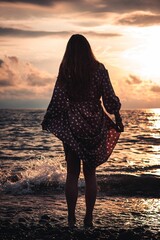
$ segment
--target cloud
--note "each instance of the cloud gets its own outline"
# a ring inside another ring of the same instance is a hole
[[[17,57],[15,56],[8,56],[8,58],[12,63],[17,64],[19,63],[17,62],[19,62]]]
[[[83,32],[80,34],[85,35],[86,35],[94,37],[98,36],[99,37],[117,37],[122,36],[122,34],[116,33],[102,32],[97,32],[90,31],[86,32]]]
[[[85,20],[78,21],[74,21],[71,23],[77,26],[86,27],[91,27],[100,26],[104,24],[104,19],[99,19],[98,21],[94,19],[96,18],[91,18],[93,19],[88,19],[84,21]]]
[[[158,0],[136,0],[132,1],[126,0],[99,0],[92,2],[94,1],[82,0],[81,1],[75,0],[26,0],[2,0],[0,2],[13,3],[15,4],[20,3],[31,4],[40,6],[45,7],[43,6],[49,7],[54,6],[58,4],[72,4],[72,6],[76,7],[82,12],[87,12],[85,11],[92,12],[112,12],[121,13],[137,11],[144,11],[159,12],[160,10],[160,1]]]
[[[69,36],[73,34],[79,33],[80,32],[62,31],[57,32],[47,31],[38,31],[19,29],[14,28],[0,27],[0,35],[1,37],[5,36],[25,38],[28,37],[34,38],[37,37],[54,36],[58,37],[61,36]],[[104,37],[116,37],[121,36],[121,34],[115,33],[104,32],[100,32],[86,31],[87,32],[82,32],[81,34],[90,36],[95,37],[93,36]]]
[[[125,81],[129,84],[138,84],[142,83],[142,80],[138,77],[133,75],[129,75],[129,79],[128,79]]]
[[[107,0],[109,1],[104,0],[100,0],[99,3],[99,8],[96,9],[100,11],[115,12],[119,13],[138,11],[144,11],[159,12],[160,10],[160,1],[158,0],[133,0],[135,1],[124,0],[118,1],[120,0],[111,0],[113,1]]]
[[[20,88],[21,89],[17,89],[15,92],[15,89],[10,89],[5,93],[11,98],[15,97],[13,98],[20,98],[18,97],[24,98],[22,97],[27,96],[31,97],[29,96],[34,96],[34,93],[35,95],[34,89]]]
[[[137,13],[132,13],[134,14],[126,14],[121,18],[117,21],[115,22],[117,23],[125,25],[133,25],[142,26],[140,27],[155,25],[160,23],[160,15],[156,14]]]
[[[10,98],[12,97],[17,99],[22,97],[31,98],[41,97],[45,98],[52,91],[54,80],[53,76],[47,72],[41,71],[35,67],[30,63],[21,61],[15,56],[5,56],[3,61],[3,63],[0,69],[0,98],[3,99]]]
[[[44,0],[46,1],[42,0],[4,0],[0,1],[0,2],[15,3],[15,4],[18,3],[23,3],[32,4],[46,6],[50,6],[54,4],[54,3],[58,1],[59,0],[55,1],[57,0]]]
[[[21,23],[22,19],[24,21],[24,26],[26,24],[26,20],[30,19],[32,23],[33,22],[39,18],[52,18],[53,16],[53,11],[55,10],[50,11],[50,8],[46,8],[37,6],[32,6],[25,4],[10,4],[1,3],[0,1],[0,12],[1,20],[2,20],[6,21],[4,23],[9,21],[12,22],[15,20],[19,20],[18,23],[19,25],[23,24],[23,23]]]
[[[30,37],[42,37],[51,35],[52,36],[61,36],[59,35],[64,36],[70,34],[69,32],[65,31],[58,32],[42,31],[36,31],[26,30],[14,28],[0,27],[0,36],[4,36],[21,37],[25,37],[23,38]]]
[[[152,86],[150,90],[153,92],[160,93],[160,86],[156,85],[154,86]]]
[[[0,71],[0,85],[1,87],[14,86],[15,84],[15,72],[12,67],[11,69],[6,61],[0,60],[4,62],[3,63],[1,66]],[[8,60],[8,61],[12,61],[14,65],[15,61],[15,58],[13,58],[13,59],[9,57]]]
[[[41,74],[43,73],[37,69],[30,64],[28,64],[27,75],[26,82],[27,80],[28,85],[33,86],[39,86],[37,87],[43,86],[41,87],[48,85],[46,84],[50,84],[52,81],[50,80],[52,80],[50,76],[47,76],[49,75],[45,73]]]
[[[8,79],[0,79],[0,87],[4,87],[13,86],[14,84]]]

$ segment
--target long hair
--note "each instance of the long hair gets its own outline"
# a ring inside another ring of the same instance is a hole
[[[73,34],[75,35],[72,35],[67,44],[63,59],[60,65],[59,73],[59,77],[62,82],[66,85],[69,97],[74,100],[83,99],[87,97],[90,84],[91,80],[91,76],[94,70],[98,64],[98,62],[95,58],[89,43],[86,38],[82,35],[78,34]]]

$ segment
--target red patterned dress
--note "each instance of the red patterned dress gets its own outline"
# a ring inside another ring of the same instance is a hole
[[[111,83],[108,72],[105,68],[101,63],[100,65],[92,75],[92,79],[88,93],[88,98],[84,101],[74,101],[69,99],[65,85],[63,84],[57,79],[54,89],[52,97],[44,117],[43,124],[43,129],[47,130],[47,131],[52,133],[63,142],[64,145],[68,145],[70,148],[76,152],[79,158],[91,167],[96,167],[107,161],[113,150],[119,138],[120,134],[117,130],[115,123],[109,118],[105,111],[111,114],[115,114],[120,111],[121,104],[119,98],[116,96]]]

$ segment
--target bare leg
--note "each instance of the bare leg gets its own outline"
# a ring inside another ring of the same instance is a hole
[[[71,147],[67,147],[66,149],[65,147],[65,152],[67,164],[67,175],[65,188],[65,192],[67,204],[68,210],[68,223],[70,227],[73,227],[76,221],[75,215],[75,211],[78,194],[78,180],[80,172],[80,161],[78,158],[76,153],[69,148]]]
[[[93,226],[92,225],[93,215],[93,211],[96,200],[97,192],[97,187],[96,176],[95,169],[92,168],[92,169],[88,167],[84,162],[83,165],[83,170],[85,181],[86,187],[85,192],[86,210],[86,214],[84,220],[84,226],[89,227]]]

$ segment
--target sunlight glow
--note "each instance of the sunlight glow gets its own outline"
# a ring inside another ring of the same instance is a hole
[[[136,34],[136,37],[135,42],[137,39],[138,41],[140,36],[143,36],[143,42],[139,43],[136,47],[129,49],[124,52],[123,51],[122,57],[130,62],[129,67],[130,71],[132,67],[132,70],[141,77],[152,80],[157,83],[159,83],[160,69],[159,64],[160,46],[159,48],[160,36],[160,29],[159,27],[145,29],[142,29],[141,32],[138,31],[133,33]]]
[[[159,163],[160,161],[160,153],[159,155],[160,149],[160,145],[158,144],[160,140],[160,133],[159,135],[160,131],[160,108],[156,108],[158,109],[150,109],[149,111],[151,115],[148,117],[149,123],[149,125],[148,125],[151,130],[151,137],[155,139],[155,144],[152,145],[152,150],[154,153],[154,158],[155,162]],[[155,174],[159,176],[160,174],[159,168],[157,172],[157,169]],[[152,162],[153,164],[153,159]]]
[[[149,120],[152,124],[151,127],[153,129],[159,129],[160,131],[160,108],[156,108],[158,109],[151,109],[150,112],[153,113],[153,116],[150,117]]]

